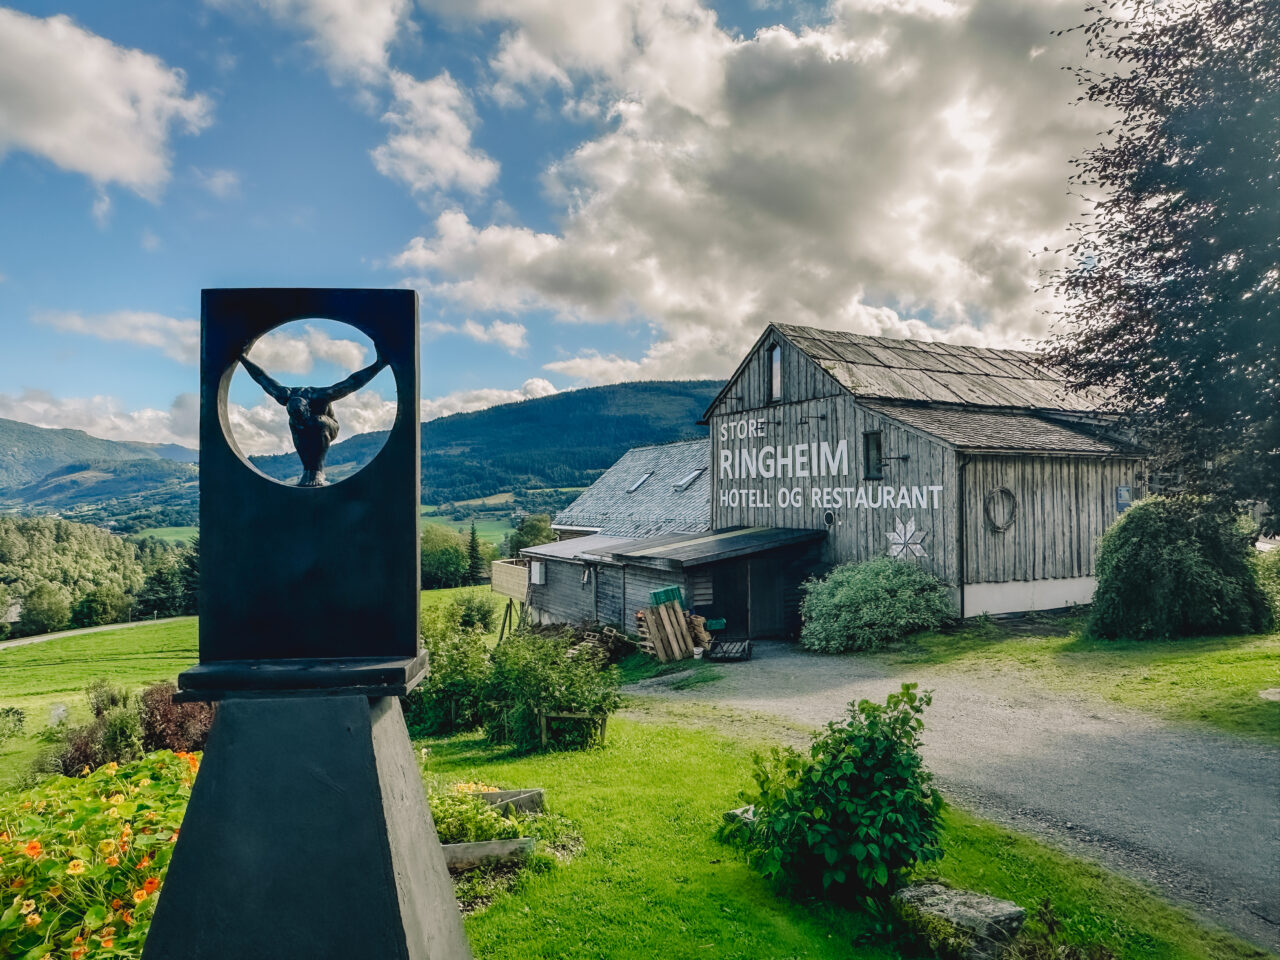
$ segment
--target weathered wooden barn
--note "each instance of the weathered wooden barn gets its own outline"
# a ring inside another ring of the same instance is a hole
[[[556,519],[565,532],[592,535],[536,549],[547,557],[581,562],[580,592],[594,579],[592,600],[563,609],[560,588],[550,582],[528,586],[529,603],[552,619],[627,623],[646,588],[679,585],[698,612],[727,620],[727,635],[754,638],[791,635],[798,626],[799,583],[839,563],[890,555],[918,563],[949,585],[964,616],[1050,609],[1087,602],[1092,598],[1097,538],[1143,489],[1142,455],[1117,435],[1100,395],[1073,392],[1033,353],[864,336],[775,323],[766,329],[699,421],[710,428],[706,465],[710,522],[694,531],[649,531],[610,520],[626,504],[589,494]],[[606,567],[630,587],[600,589]]]

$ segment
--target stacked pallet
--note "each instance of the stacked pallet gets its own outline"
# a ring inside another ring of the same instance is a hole
[[[641,649],[651,653],[664,663],[691,657],[697,644],[686,618],[686,614],[677,600],[670,600],[637,613],[637,631],[641,639]]]

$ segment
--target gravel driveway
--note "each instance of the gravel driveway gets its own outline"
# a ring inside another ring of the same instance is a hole
[[[707,702],[765,713],[816,727],[843,716],[847,702],[859,698],[882,699],[906,680],[935,692],[926,716],[924,758],[949,799],[994,820],[1035,835],[1160,888],[1166,895],[1262,947],[1280,952],[1280,750],[1164,722],[1095,701],[1033,690],[1020,683],[958,673],[934,666],[894,666],[872,657],[812,655],[784,643],[758,644],[752,662],[717,666],[721,679],[684,690],[671,689],[672,676],[632,685],[628,693]]]

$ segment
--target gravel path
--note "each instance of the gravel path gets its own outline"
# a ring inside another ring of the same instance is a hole
[[[61,631],[28,637],[12,641],[0,642],[0,652],[8,649],[26,646],[66,637],[161,623],[168,623],[191,618],[185,617],[176,617],[153,620],[143,620]]]
[[[1280,952],[1280,751],[1229,737],[1162,723],[1141,714],[986,677],[963,675],[938,667],[894,666],[873,658],[820,656],[777,643],[758,645],[752,662],[719,666],[720,679],[682,691],[671,689],[672,675],[628,687],[630,693],[715,703],[817,726],[842,716],[850,699],[880,699],[908,680],[934,691],[933,705],[926,713],[924,757],[948,798],[989,818],[1040,837],[1158,887],[1168,896],[1262,947]]]

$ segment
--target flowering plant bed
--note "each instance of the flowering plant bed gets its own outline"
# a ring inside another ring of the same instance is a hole
[[[75,960],[92,955],[138,956],[149,925],[199,764],[197,756],[160,751],[123,767],[111,762],[80,778],[54,777],[26,793],[0,798],[0,909],[0,956],[36,959],[52,953]]]

